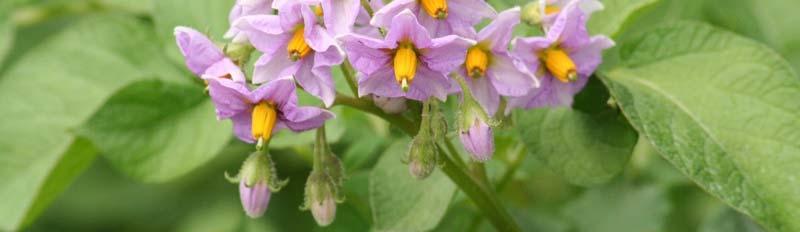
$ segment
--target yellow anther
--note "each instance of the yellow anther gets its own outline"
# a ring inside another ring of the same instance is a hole
[[[270,141],[272,131],[276,123],[277,117],[277,112],[274,104],[270,102],[262,101],[254,106],[252,113],[251,128],[252,135],[255,140],[263,139],[263,141]]]
[[[322,5],[315,5],[313,8],[313,10],[316,16],[321,17],[324,15],[323,10],[321,6]]]
[[[545,14],[545,15],[549,15],[557,13],[560,11],[560,8],[556,6],[546,6],[544,10]]]
[[[306,56],[312,50],[306,42],[304,36],[304,26],[299,26],[295,31],[287,46],[287,50],[289,57],[292,61],[296,61]]]
[[[465,65],[466,71],[468,75],[474,78],[478,78],[484,76],[486,72],[489,61],[489,54],[484,49],[477,45],[468,49]]]
[[[564,50],[559,48],[549,48],[544,51],[542,55],[542,60],[543,58],[546,67],[549,72],[560,81],[565,83],[570,82],[577,80],[577,68],[574,62]]]
[[[423,9],[432,17],[438,19],[443,19],[447,17],[448,11],[447,1],[445,0],[420,0]]]
[[[415,76],[418,63],[417,55],[412,44],[406,42],[402,42],[398,47],[394,56],[393,62],[393,66],[395,74],[395,79],[399,85],[400,84],[404,91],[407,91],[409,87]]]

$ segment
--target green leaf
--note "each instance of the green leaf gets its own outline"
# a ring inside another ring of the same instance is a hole
[[[708,20],[714,24],[723,27],[765,43],[775,49],[791,62],[796,70],[800,69],[800,30],[797,30],[796,22],[800,19],[800,14],[797,14],[797,9],[800,9],[800,2],[792,0],[772,0],[768,1],[752,0],[705,0],[709,3],[706,6],[707,10]]]
[[[214,41],[222,41],[223,35],[229,27],[228,14],[233,5],[234,0],[157,0],[154,1],[153,18],[155,22],[157,33],[167,51],[170,58],[177,63],[183,64],[183,60],[176,45],[173,31],[176,26],[188,26],[205,33]]]
[[[0,70],[8,53],[11,49],[14,40],[15,32],[14,27],[11,22],[2,18],[2,14],[0,14],[0,20]]]
[[[637,140],[637,134],[622,118],[617,111],[606,105],[608,94],[598,80],[592,80],[582,92],[576,96],[574,109],[565,108],[541,109],[515,112],[515,130],[521,141],[523,141],[531,155],[541,161],[554,172],[564,178],[571,183],[581,185],[595,185],[607,182],[623,170],[629,159]]]
[[[425,180],[417,180],[410,175],[407,165],[401,162],[407,151],[409,142],[406,138],[394,143],[388,148],[370,174],[370,203],[372,210],[374,225],[374,229],[378,231],[426,231],[435,228],[439,221],[443,218],[456,189],[454,184],[441,171],[436,171]]]
[[[602,34],[614,37],[625,25],[631,17],[644,8],[653,5],[660,0],[603,0],[604,9],[593,14],[590,19],[587,26],[591,34]]]
[[[621,232],[662,231],[670,206],[665,189],[658,186],[648,186],[636,187],[623,184],[617,184],[587,191],[579,198],[565,206],[563,214],[574,222],[579,232]]]
[[[168,181],[182,175],[207,162],[225,146],[232,136],[230,121],[220,122],[216,120],[213,106],[204,92],[202,86],[167,83],[155,80],[135,82],[121,90],[111,97],[101,109],[84,124],[80,133],[92,140],[97,147],[114,166],[129,176],[141,181],[152,182]]]
[[[17,231],[34,218],[48,202],[58,195],[90,161],[94,152],[89,144],[73,136],[72,131],[88,118],[117,89],[136,79],[156,77],[161,74],[169,75],[176,72],[161,56],[151,29],[135,18],[118,15],[96,15],[81,20],[48,39],[19,58],[0,79],[0,102],[3,118],[0,122],[0,162],[0,231]]]
[[[702,224],[699,230],[701,232],[759,232],[763,231],[760,227],[745,216],[734,210],[727,207],[720,207],[717,212],[706,219]]]
[[[800,176],[797,171],[800,167],[800,122],[800,80],[786,61],[767,47],[748,39],[703,24],[681,23],[653,30],[631,43],[625,44],[621,49],[622,66],[602,72],[603,80],[618,101],[623,112],[637,130],[651,141],[658,152],[708,192],[742,212],[751,216],[771,231],[800,231],[800,194],[800,185],[794,184]]]

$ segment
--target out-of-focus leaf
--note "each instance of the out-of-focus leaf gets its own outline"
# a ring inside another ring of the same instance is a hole
[[[81,134],[92,140],[100,152],[117,168],[132,178],[148,182],[156,182],[167,181],[180,176],[207,162],[224,147],[232,136],[230,121],[220,122],[216,120],[213,106],[200,85],[190,85],[167,83],[155,80],[137,82],[124,88],[111,97],[105,105],[86,122],[81,130]]]
[[[605,9],[594,13],[591,17],[587,26],[591,34],[601,34],[609,36],[615,36],[625,25],[630,17],[636,14],[639,10],[652,5],[660,0],[604,0],[602,3]]]
[[[800,186],[793,184],[800,177],[797,171],[800,167],[800,149],[797,142],[800,136],[800,81],[787,62],[767,47],[748,39],[703,24],[691,23],[680,23],[674,25],[655,29],[621,48],[622,65],[602,73],[603,80],[618,101],[621,108],[634,127],[651,141],[658,152],[708,192],[753,218],[772,231],[800,231],[800,194]]]
[[[138,0],[134,1],[128,0],[98,0],[100,5],[101,3],[105,7],[122,10],[139,14],[148,14],[152,12],[153,8],[154,0]]]
[[[163,44],[169,57],[177,63],[183,64],[183,59],[180,54],[176,44],[173,32],[176,26],[186,26],[194,28],[201,32],[205,32],[212,40],[219,41],[223,41],[223,35],[229,27],[228,14],[234,2],[233,0],[226,1],[220,0],[154,0],[153,19],[154,19],[157,33]]]
[[[800,1],[788,0],[772,0],[768,1],[756,0],[705,0],[709,3],[706,5],[708,20],[714,24],[734,31],[741,34],[763,42],[775,49],[791,62],[796,70],[800,70],[800,30],[797,29],[797,22],[800,21],[800,14],[797,13],[797,9],[800,9]]]
[[[8,52],[10,50],[14,40],[15,32],[14,27],[10,21],[0,21],[0,69],[1,69]],[[4,20],[2,15],[0,13],[0,20]]]
[[[622,171],[630,156],[637,137],[635,132],[624,121],[619,119],[617,113],[612,110],[591,114],[576,110],[564,108],[544,109],[515,112],[516,129],[519,133],[519,137],[525,143],[530,155],[540,160],[548,167],[572,183],[582,185],[593,185],[603,183],[608,181]]]
[[[433,229],[439,222],[443,218],[456,189],[454,184],[441,172],[437,170],[425,180],[417,180],[410,175],[407,165],[401,162],[408,148],[409,140],[400,140],[391,145],[386,151],[376,165],[370,175],[370,203],[372,210],[374,225],[374,229],[378,231],[425,231]]]
[[[763,231],[759,226],[750,220],[747,216],[743,215],[736,211],[727,207],[720,207],[715,214],[705,220],[698,231],[703,232],[759,232]]]
[[[123,16],[98,15],[87,18],[68,28],[30,51],[5,72],[0,81],[0,103],[3,107],[0,125],[0,175],[0,230],[12,231],[18,230],[30,221],[89,163],[94,152],[89,144],[73,136],[72,131],[93,114],[115,90],[134,80],[155,77],[176,72],[161,56],[151,29],[135,18]]]
[[[578,231],[587,232],[622,232],[661,231],[670,207],[665,189],[658,186],[649,186],[635,187],[622,184],[613,185],[589,190],[584,195],[567,205],[563,210],[563,214],[574,222]]]

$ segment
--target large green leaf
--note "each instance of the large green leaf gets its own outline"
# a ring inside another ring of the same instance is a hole
[[[235,0],[154,0],[153,18],[155,22],[157,33],[169,56],[174,61],[182,64],[183,60],[176,45],[173,33],[175,26],[186,26],[194,28],[201,32],[205,32],[213,40],[218,41],[222,41],[223,35],[229,27],[228,14]]]
[[[5,231],[18,230],[38,213],[92,160],[93,149],[88,143],[75,137],[71,132],[90,116],[115,90],[136,79],[156,77],[161,74],[176,73],[162,58],[151,29],[134,17],[104,15],[86,18],[45,41],[20,58],[0,79],[0,100],[2,119],[0,123],[0,174],[0,229]]]
[[[230,121],[218,122],[215,117],[213,107],[201,86],[166,83],[155,80],[134,83],[116,93],[82,128],[81,133],[93,141],[96,146],[115,167],[136,179],[149,182],[166,181],[182,175],[207,162],[227,144],[232,135]]]
[[[621,48],[622,65],[602,73],[604,81],[618,101],[624,113],[637,130],[651,141],[658,152],[708,192],[758,221],[772,231],[800,231],[800,185],[794,184],[800,176],[800,145],[800,80],[786,61],[767,47],[745,38],[703,24],[681,23],[653,30]]]
[[[605,8],[605,9],[597,12],[593,14],[587,26],[591,34],[602,34],[610,36],[616,35],[623,27],[631,16],[635,15],[638,11],[659,1],[660,0],[606,0],[602,2]]]
[[[581,93],[576,96],[573,108],[540,109],[524,111],[520,110],[515,112],[516,130],[518,138],[525,143],[529,153],[557,174],[574,184],[585,185],[594,185],[607,182],[623,170],[629,159],[636,143],[637,137],[636,133],[624,119],[617,110],[611,108],[606,104],[610,96],[600,81],[593,77]]]
[[[625,184],[616,184],[586,191],[584,195],[566,205],[562,213],[572,221],[580,232],[630,232],[653,231],[662,231],[670,207],[666,189],[660,186],[652,185],[637,187]]]
[[[426,231],[434,228],[444,216],[450,202],[456,190],[455,186],[441,171],[436,171],[425,180],[417,180],[410,175],[407,164],[403,164],[402,160],[408,148],[408,140],[404,139],[396,142],[388,148],[370,174],[370,203],[372,210],[374,229],[378,231]]]
[[[705,0],[709,2],[706,6],[708,14],[708,20],[715,24],[732,30],[736,32],[761,41],[769,45],[775,49],[785,57],[793,64],[795,69],[800,69],[800,30],[797,30],[797,23],[800,19],[800,14],[797,14],[797,9],[800,9],[800,1],[788,0],[772,0],[768,1],[754,0]]]

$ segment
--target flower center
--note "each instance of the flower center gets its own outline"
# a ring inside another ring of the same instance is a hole
[[[321,5],[318,4],[313,7],[313,11],[317,17],[322,17],[324,15],[323,10],[321,6]]]
[[[479,46],[476,45],[468,49],[465,65],[466,71],[468,75],[474,78],[478,78],[484,76],[489,62],[489,54],[483,49]]]
[[[393,63],[394,70],[397,83],[401,85],[403,91],[408,91],[409,87],[415,76],[418,63],[417,55],[412,44],[408,42],[401,42],[395,52]]]
[[[426,12],[428,14],[432,17],[438,19],[443,19],[447,17],[448,11],[447,1],[445,0],[420,0],[422,7]]]
[[[542,58],[548,71],[560,81],[566,83],[576,81],[578,76],[577,73],[577,68],[574,62],[564,50],[556,47],[557,48],[550,48],[545,50],[542,55]]]
[[[292,61],[296,61],[304,57],[310,53],[311,49],[305,40],[304,35],[304,26],[300,25],[294,32],[292,37],[289,42],[287,46],[287,50],[289,57]]]
[[[549,15],[557,13],[560,11],[560,8],[556,6],[546,6],[544,10],[545,14],[545,15]]]
[[[252,135],[255,140],[259,140],[262,139],[266,142],[270,140],[272,131],[276,123],[277,117],[277,113],[275,105],[272,102],[262,101],[255,105],[252,112],[251,131]]]

